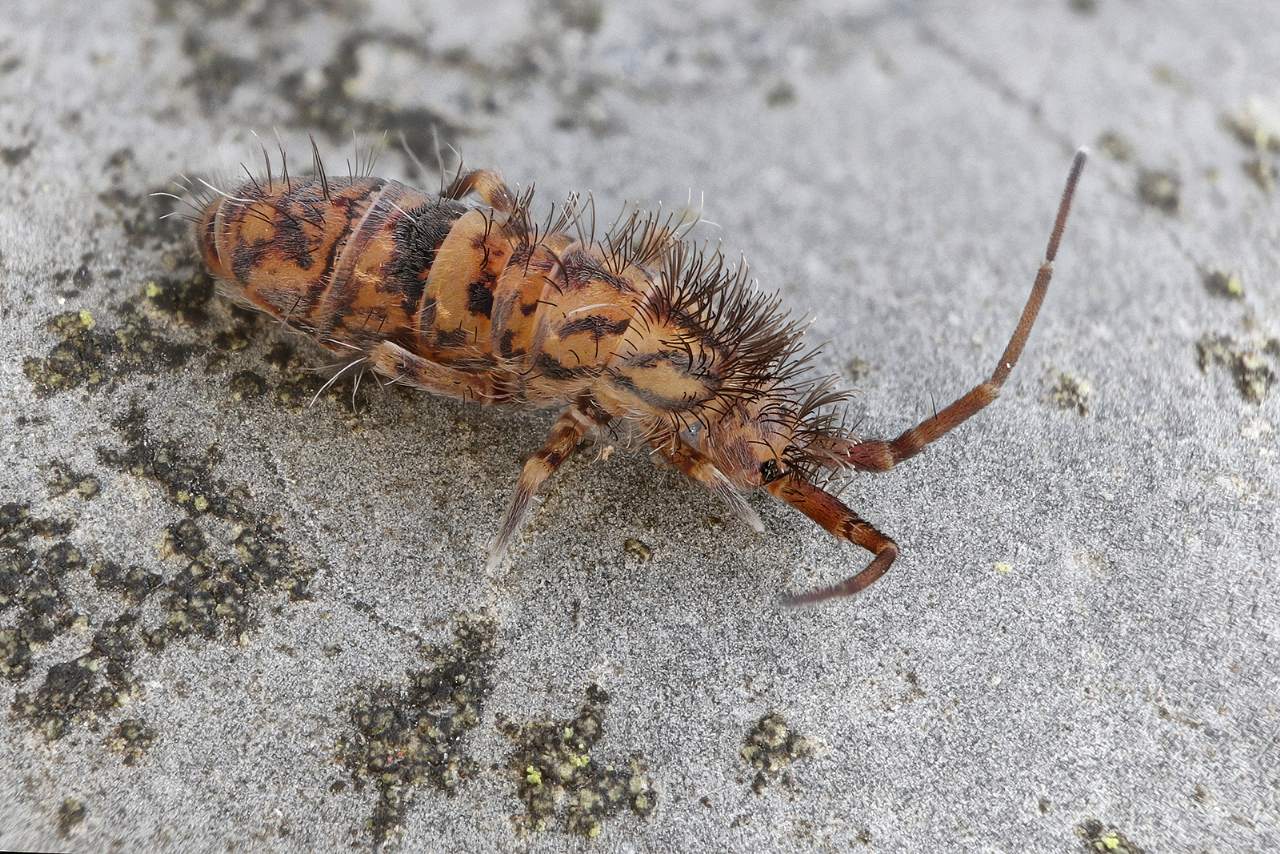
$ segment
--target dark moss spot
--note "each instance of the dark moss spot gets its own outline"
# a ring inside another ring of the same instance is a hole
[[[148,283],[143,290],[150,305],[181,323],[190,326],[204,326],[209,320],[208,306],[216,291],[214,279],[201,269],[188,275],[178,275],[162,277]]]
[[[1246,401],[1260,404],[1266,399],[1277,379],[1275,371],[1268,365],[1264,357],[1269,351],[1270,344],[1251,346],[1226,335],[1205,334],[1196,344],[1197,362],[1202,372],[1207,372],[1212,365],[1227,368],[1234,378],[1239,391]]]
[[[871,363],[860,357],[853,357],[846,363],[845,368],[847,374],[851,382],[858,382],[870,375],[872,371],[872,367]]]
[[[122,755],[124,764],[130,766],[135,765],[153,744],[157,736],[156,731],[140,719],[126,719],[116,725],[106,739],[106,746],[113,751]]]
[[[605,5],[599,0],[555,0],[549,5],[565,27],[579,30],[588,35],[593,35],[601,28],[605,14]]]
[[[781,779],[784,785],[793,785],[789,769],[795,761],[812,755],[813,749],[808,739],[792,730],[784,718],[776,712],[764,715],[747,735],[740,751],[740,757],[757,772],[751,786],[758,795],[771,783]]]
[[[68,838],[85,819],[87,815],[87,808],[83,802],[74,798],[67,798],[61,804],[58,811],[57,826],[59,835],[64,838]]]
[[[176,555],[194,559],[199,557],[207,550],[208,543],[203,533],[193,519],[185,518],[167,527],[162,552],[167,555]]]
[[[1242,167],[1245,173],[1260,189],[1269,194],[1274,190],[1277,182],[1280,178],[1280,168],[1266,155],[1260,154],[1243,162]]]
[[[1060,409],[1076,411],[1080,416],[1088,415],[1090,402],[1093,392],[1092,385],[1086,380],[1066,372],[1059,371],[1054,374],[1049,394],[1050,401]]]
[[[245,488],[234,488],[213,474],[212,467],[218,460],[218,454],[210,448],[201,460],[190,456],[176,442],[153,441],[145,427],[145,414],[134,400],[124,415],[112,421],[126,443],[123,449],[99,447],[96,455],[103,464],[134,476],[152,480],[164,488],[172,500],[192,515],[208,513],[233,521],[248,521],[252,516],[244,504],[248,496]]]
[[[232,17],[239,14],[246,6],[245,0],[153,0],[153,5],[160,20],[168,22],[174,20],[179,10],[188,10],[197,15],[204,22]],[[281,2],[273,5],[292,7],[296,4],[291,2]]]
[[[6,147],[0,147],[0,159],[10,168],[20,165],[33,152],[35,145],[34,141],[22,145]]]
[[[478,764],[465,753],[463,737],[478,725],[484,703],[492,688],[491,676],[494,660],[495,627],[489,620],[465,617],[456,621],[454,642],[426,650],[432,665],[429,669],[409,673],[407,683],[383,683],[359,695],[350,711],[351,732],[340,739],[336,758],[348,769],[358,790],[371,783],[376,789],[377,799],[368,825],[375,843],[380,846],[398,831],[417,787],[427,785],[450,794],[478,771]]]
[[[292,365],[295,352],[294,346],[286,342],[276,342],[269,350],[264,358],[265,362],[278,371],[285,371]]]
[[[59,497],[74,490],[81,498],[88,499],[95,497],[101,490],[100,481],[94,476],[74,471],[65,463],[52,459],[46,467],[47,475],[46,484],[51,497]]]
[[[292,105],[291,125],[325,132],[333,140],[350,142],[350,128],[355,127],[384,129],[393,139],[402,133],[410,150],[422,152],[434,150],[437,132],[441,141],[450,142],[458,136],[460,129],[441,115],[425,107],[397,107],[384,98],[370,94],[366,96],[353,89],[352,82],[359,79],[361,49],[366,45],[381,46],[421,57],[425,50],[423,43],[407,33],[376,32],[356,29],[338,43],[317,78],[301,71],[287,73],[281,77],[279,89],[283,102]]]
[[[31,720],[48,740],[56,740],[63,735],[70,719],[78,709],[89,705],[96,677],[95,661],[87,657],[52,665],[34,698],[20,692],[14,700],[14,709],[18,714]]]
[[[500,722],[499,729],[516,744],[507,762],[507,771],[516,783],[518,796],[525,805],[526,814],[522,821],[528,829],[540,831],[555,823],[566,832],[587,837],[600,835],[603,820],[626,810],[642,817],[649,816],[658,801],[646,763],[640,755],[632,754],[624,767],[608,767],[592,757],[592,752],[604,733],[604,720],[609,698],[603,689],[593,684],[587,688],[585,701],[574,718],[567,720],[546,720],[519,724]]]
[[[23,545],[36,536],[48,538],[67,534],[75,527],[72,523],[48,518],[31,516],[29,504],[10,502],[0,506],[0,549],[13,549]]]
[[[252,371],[245,370],[236,373],[229,382],[229,387],[234,400],[249,400],[258,398],[265,394],[267,387],[265,380],[259,375]]]
[[[1099,149],[1109,157],[1118,162],[1127,162],[1133,159],[1136,153],[1133,145],[1126,136],[1115,130],[1106,130],[1099,136],[1096,143]]]
[[[128,603],[135,606],[140,604],[162,583],[162,576],[148,571],[138,566],[123,567],[113,561],[107,560],[97,560],[89,567],[98,589],[121,593]]]
[[[652,548],[640,540],[633,538],[627,538],[624,542],[624,548],[625,552],[643,563],[649,562],[652,557]]]
[[[1242,107],[1235,111],[1225,113],[1222,117],[1223,126],[1235,136],[1239,143],[1259,155],[1268,150],[1274,153],[1280,153],[1280,127],[1275,118],[1277,104],[1273,101],[1257,96],[1250,96]]]
[[[121,322],[113,329],[105,330],[100,328],[92,313],[85,309],[56,315],[47,322],[46,328],[61,339],[44,358],[26,358],[23,366],[25,375],[42,397],[82,386],[93,389],[103,386],[115,377],[134,372],[150,373],[184,364],[191,355],[191,348],[162,336],[145,316],[126,303],[122,308]]]
[[[24,678],[32,669],[32,646],[47,643],[68,630],[78,618],[64,591],[64,580],[67,575],[84,568],[84,557],[78,548],[64,540],[57,541],[41,554],[28,542],[35,536],[66,532],[70,526],[31,516],[27,505],[12,503],[0,506],[0,611],[16,610],[16,619],[12,625],[0,631],[0,676],[15,681]]]
[[[131,153],[126,150],[115,154],[107,165],[107,173],[111,181],[109,189],[99,193],[97,197],[106,211],[114,215],[129,245],[133,247],[147,246],[170,249],[179,245],[187,246],[193,253],[194,249],[189,242],[187,223],[179,217],[160,218],[173,211],[170,202],[161,197],[151,195],[152,192],[172,192],[173,187],[166,183],[136,191],[141,178]]]
[[[1176,214],[1180,210],[1181,200],[1181,180],[1177,175],[1166,171],[1142,169],[1138,175],[1138,193],[1142,201],[1169,214]]]
[[[25,677],[31,670],[31,639],[25,631],[15,628],[0,628],[0,676],[15,682]]]
[[[127,442],[124,450],[99,447],[97,456],[105,464],[159,484],[190,517],[168,527],[165,539],[165,552],[184,558],[186,566],[162,586],[164,623],[145,632],[145,641],[153,648],[161,648],[172,638],[198,636],[212,639],[223,633],[240,640],[255,623],[258,600],[268,593],[284,593],[294,600],[307,597],[307,586],[315,570],[287,543],[277,522],[250,508],[248,487],[231,485],[212,473],[218,456],[211,448],[202,459],[191,458],[175,443],[155,440],[146,433],[143,414],[134,402],[127,414],[114,422]],[[234,559],[214,560],[209,553],[207,533],[194,520],[208,514],[234,526],[229,540]]]
[[[211,44],[196,29],[188,29],[183,36],[183,51],[193,64],[193,70],[181,80],[182,85],[192,87],[205,110],[210,112],[222,109],[231,98],[237,88],[255,73],[255,64],[248,60],[237,57]]]
[[[106,362],[115,349],[115,343],[112,338],[94,329],[96,323],[89,311],[83,310],[78,312],[67,312],[51,318],[45,327],[61,339],[44,358],[27,357],[23,363],[24,373],[40,395],[46,396],[83,385],[94,389],[107,381]]]
[[[1102,854],[1144,854],[1144,849],[1126,838],[1124,834],[1113,828],[1107,828],[1097,819],[1088,819],[1076,827],[1076,833],[1086,851]]]
[[[56,540],[41,555],[31,546],[34,536],[57,536],[68,531],[71,526],[32,516],[25,505],[11,504],[0,507],[0,610],[17,609],[16,624],[0,630],[0,675],[16,681],[33,671],[33,650],[70,629],[87,625],[87,621],[75,611],[64,590],[68,576],[86,569],[87,559],[79,547],[65,540]],[[95,722],[128,702],[142,690],[133,670],[134,657],[140,648],[138,615],[129,611],[105,621],[92,638],[89,651],[71,660],[51,663],[37,689],[14,695],[12,714],[50,741],[60,738],[72,725]],[[110,561],[96,560],[89,568],[100,586],[124,588],[138,602],[162,580],[135,568],[126,572]]]
[[[778,82],[767,91],[765,95],[765,101],[766,105],[772,108],[777,108],[789,105],[796,100],[796,92],[794,86],[786,80]]]

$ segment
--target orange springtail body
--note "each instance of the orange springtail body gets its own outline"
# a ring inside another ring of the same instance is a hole
[[[498,562],[526,518],[535,492],[582,443],[604,431],[624,431],[716,495],[756,531],[764,528],[744,496],[761,488],[798,509],[829,532],[873,553],[869,564],[842,582],[786,600],[794,605],[857,593],[883,575],[898,554],[897,545],[823,487],[823,475],[851,470],[885,471],[917,453],[992,402],[1022,351],[1048,287],[1054,260],[1086,153],[1079,150],[1073,160],[1043,263],[1014,332],[992,375],[952,403],[892,440],[858,439],[841,427],[844,397],[831,377],[811,377],[800,325],[790,318],[777,295],[757,291],[743,264],[728,264],[718,250],[688,240],[689,217],[631,212],[598,237],[575,196],[535,221],[532,191],[517,195],[493,172],[460,170],[433,195],[359,170],[344,178],[329,177],[316,154],[312,175],[290,177],[282,149],[280,175],[270,169],[229,192],[211,186],[195,193],[197,241],[204,261],[229,295],[277,318],[341,357],[346,371],[372,371],[383,380],[469,401],[561,410],[543,446],[527,460],[488,554],[491,567]]]

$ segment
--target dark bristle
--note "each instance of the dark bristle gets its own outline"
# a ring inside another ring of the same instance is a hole
[[[309,135],[313,153],[313,165],[315,173],[320,179],[323,195],[326,201],[332,201],[329,184],[322,160],[318,148],[318,146],[313,135]]]

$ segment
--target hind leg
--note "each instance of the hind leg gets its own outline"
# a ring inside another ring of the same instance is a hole
[[[516,206],[515,196],[498,174],[490,170],[472,170],[458,175],[452,183],[442,191],[441,197],[452,199],[461,199],[473,192],[493,209],[505,213],[510,213]]]
[[[490,371],[480,372],[461,371],[423,358],[390,341],[382,341],[371,348],[366,358],[373,370],[393,384],[402,384],[421,389],[433,394],[486,404],[499,403],[508,397],[501,378]]]

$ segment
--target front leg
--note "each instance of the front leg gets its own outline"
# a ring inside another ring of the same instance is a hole
[[[836,497],[792,472],[765,485],[770,493],[799,510],[834,536],[865,549],[874,555],[873,560],[857,573],[836,584],[803,594],[788,597],[783,601],[789,605],[812,604],[833,598],[849,596],[860,592],[887,572],[899,553],[897,544],[852,510]]]
[[[563,411],[553,426],[543,446],[526,460],[513,495],[498,530],[489,547],[487,570],[492,571],[498,566],[508,547],[511,539],[521,528],[529,514],[533,497],[542,485],[576,450],[592,429],[607,424],[610,417],[599,410],[589,398],[584,398]]]
[[[765,529],[762,521],[743,495],[706,455],[676,436],[668,436],[649,442],[655,451],[689,478],[701,484],[725,503],[734,515],[743,521],[757,533],[763,533]]]

